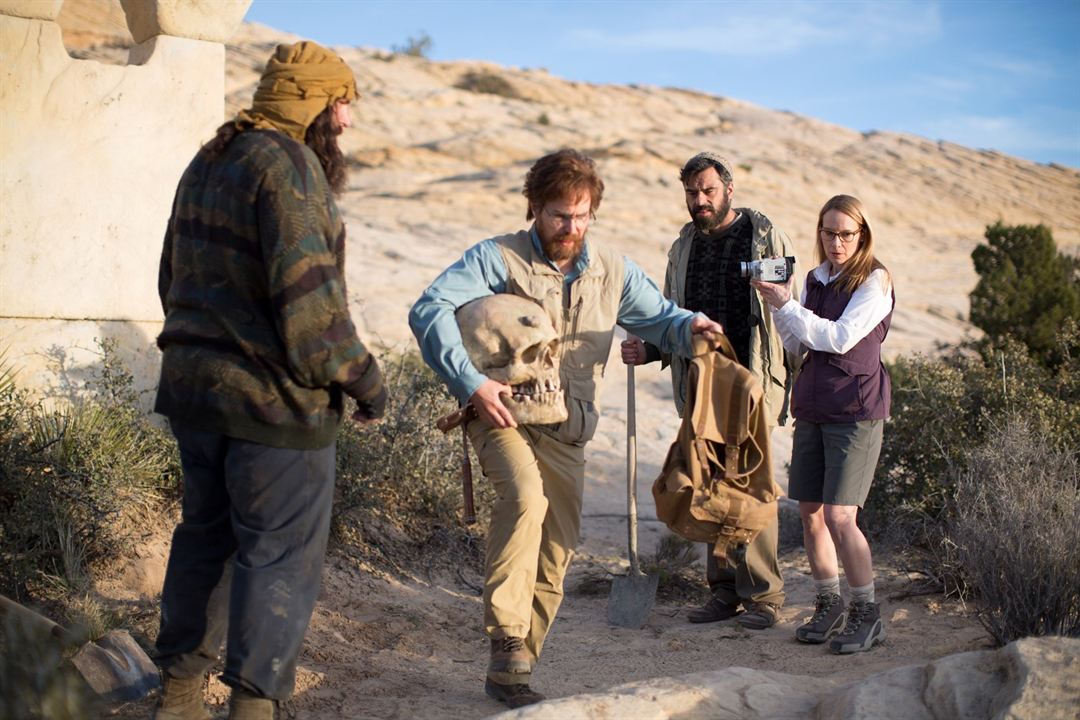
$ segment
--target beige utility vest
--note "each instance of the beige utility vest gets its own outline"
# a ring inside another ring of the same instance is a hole
[[[596,401],[599,382],[603,375],[610,350],[624,284],[624,264],[621,255],[589,242],[589,266],[568,286],[562,272],[552,266],[536,249],[528,230],[494,239],[501,250],[508,272],[507,292],[530,299],[540,304],[548,314],[560,338],[560,375],[569,414],[566,421],[550,428],[551,435],[563,442],[582,445],[593,437],[599,417]]]

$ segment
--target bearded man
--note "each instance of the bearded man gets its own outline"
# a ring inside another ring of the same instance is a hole
[[[587,238],[588,227],[601,203],[604,185],[591,158],[568,148],[540,158],[526,174],[523,192],[527,200],[526,220],[534,220],[530,229],[485,240],[469,249],[428,287],[412,308],[409,321],[424,358],[460,401],[472,405],[478,416],[467,428],[484,471],[496,491],[487,546],[483,600],[485,629],[492,642],[485,693],[515,709],[544,699],[528,684],[563,596],[563,579],[579,538],[585,471],[584,447],[594,434],[598,418],[597,387],[607,360],[616,323],[670,352],[690,356],[692,333],[723,332],[719,324],[668,302],[634,262]],[[454,313],[469,301],[497,293],[510,293],[535,301],[548,314],[561,340],[560,382],[566,393],[568,420],[553,424],[519,424],[501,398],[512,397],[512,388],[488,377],[469,360]]]
[[[734,185],[729,163],[713,152],[702,152],[689,159],[679,173],[691,222],[684,225],[668,254],[664,295],[683,307],[722,323],[740,363],[754,374],[764,391],[765,414],[770,426],[785,424],[789,410],[790,392],[799,360],[785,350],[766,304],[740,271],[740,263],[766,258],[795,255],[789,239],[763,214],[750,208],[732,208]],[[764,629],[775,625],[784,601],[783,582],[777,556],[778,522],[774,520],[745,549],[734,544],[723,563],[713,553],[713,544],[707,544],[707,578],[712,595],[705,605],[688,612],[688,620],[696,624],[732,619],[748,629]],[[670,364],[676,410],[681,418],[686,399],[687,361],[633,337],[621,345],[622,361],[635,365],[662,359],[665,366]]]
[[[347,170],[336,137],[351,123],[349,105],[357,96],[353,72],[337,55],[309,41],[279,46],[267,64],[250,108],[219,128],[215,137],[198,151],[179,182],[161,256],[158,287],[166,321],[157,342],[164,354],[155,409],[166,416],[179,445],[183,474],[182,519],[174,533],[162,595],[161,625],[155,649],[164,680],[156,720],[210,720],[202,700],[205,676],[226,639],[223,682],[231,686],[230,720],[273,720],[278,702],[292,695],[297,660],[319,589],[333,494],[336,434],[345,410],[344,395],[356,400],[355,422],[369,422],[383,414],[386,398],[379,367],[358,337],[349,314],[344,279],[345,228],[332,195],[344,189]]]

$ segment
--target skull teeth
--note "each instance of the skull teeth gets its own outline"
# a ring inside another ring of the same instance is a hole
[[[536,402],[546,404],[551,404],[562,400],[562,390],[558,380],[549,380],[533,381],[512,386],[513,394],[513,400],[517,402]]]

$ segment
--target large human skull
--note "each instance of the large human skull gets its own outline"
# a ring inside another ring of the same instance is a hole
[[[563,422],[568,416],[559,376],[559,339],[549,317],[537,303],[512,294],[497,294],[475,300],[459,308],[456,315],[465,349],[476,368],[491,379],[511,385],[513,389],[512,397],[503,397],[504,402],[518,424],[545,424]]]

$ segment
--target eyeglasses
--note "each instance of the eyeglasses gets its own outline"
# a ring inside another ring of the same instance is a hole
[[[586,224],[590,219],[592,213],[573,214],[557,212],[546,208],[542,212],[550,219],[562,223],[570,223],[573,225],[580,226]]]
[[[825,228],[821,228],[820,233],[821,240],[826,243],[838,238],[842,244],[847,245],[853,243],[861,231],[860,230],[848,231],[837,231]]]

